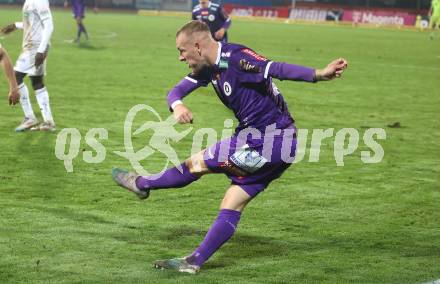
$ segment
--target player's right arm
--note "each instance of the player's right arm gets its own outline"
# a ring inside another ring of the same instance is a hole
[[[14,105],[18,103],[20,97],[18,91],[18,87],[15,76],[11,61],[5,49],[3,49],[0,44],[0,64],[6,75],[7,79],[9,83],[9,88],[10,88],[8,97],[9,99],[9,103],[10,105]]]
[[[192,123],[193,119],[193,115],[189,108],[184,105],[182,99],[198,88],[207,85],[207,82],[195,79],[194,76],[189,75],[182,80],[168,93],[167,100],[170,111],[172,111],[176,120],[181,124]]]
[[[10,24],[6,26],[1,29],[1,33],[6,34],[8,34],[18,29],[23,29],[23,23],[21,22],[16,22],[11,24]]]

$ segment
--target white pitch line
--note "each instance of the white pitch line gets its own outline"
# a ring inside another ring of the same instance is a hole
[[[115,32],[111,32],[106,34],[101,35],[97,35],[95,36],[92,34],[90,34],[90,38],[93,40],[95,38],[113,38],[117,37],[119,35]],[[64,39],[63,41],[64,43],[68,43],[70,44],[74,43],[74,40],[72,39]]]
[[[89,37],[94,38],[113,38],[117,37],[117,33],[115,32],[110,32],[110,33],[103,35],[98,35],[94,36],[92,35]]]

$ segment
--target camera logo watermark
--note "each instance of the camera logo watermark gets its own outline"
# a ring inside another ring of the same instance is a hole
[[[333,128],[311,130],[290,128],[282,130],[276,129],[274,124],[269,126],[263,131],[253,128],[246,128],[234,134],[232,119],[226,119],[220,137],[217,131],[211,128],[200,128],[193,134],[191,151],[185,158],[189,157],[205,149],[203,145],[213,145],[220,140],[224,141],[232,137],[236,139],[236,152],[230,155],[230,143],[221,143],[219,162],[223,162],[229,159],[235,159],[240,162],[237,157],[243,157],[243,163],[258,161],[258,163],[269,162],[277,152],[285,163],[297,163],[303,161],[309,151],[308,162],[319,162],[322,144],[333,139],[333,155],[337,166],[344,166],[344,158],[354,154],[359,147],[361,139],[368,150],[360,151],[360,158],[363,163],[378,163],[382,161],[384,156],[384,150],[378,141],[386,139],[386,131],[381,128],[368,128],[362,135],[356,128],[343,128],[337,131]],[[180,133],[174,126],[178,123],[171,114],[165,121],[151,106],[140,104],[131,108],[127,114],[124,124],[124,145],[125,151],[114,151],[113,154],[126,158],[136,172],[142,175],[152,175],[142,166],[142,162],[152,155],[157,152],[165,156],[163,170],[167,169],[170,164],[182,171],[180,167],[181,161],[172,145],[186,138],[193,130],[192,125]],[[58,159],[64,162],[64,166],[67,172],[73,172],[73,162],[78,156],[80,151],[82,138],[80,131],[74,128],[65,128],[60,131],[56,139],[55,154]],[[83,149],[82,158],[85,163],[101,163],[106,160],[107,152],[102,142],[109,139],[108,129],[100,128],[91,128],[84,137],[85,142],[93,151]],[[132,138],[147,131],[152,132],[146,144],[136,152]],[[133,131],[133,123],[140,112],[147,112],[156,117],[154,121],[147,121]],[[264,141],[262,148],[259,152],[252,149],[246,144],[251,138]],[[208,147],[208,157],[213,158],[210,147]],[[307,145],[309,141],[309,132],[311,132],[311,139],[309,149]],[[279,141],[281,135],[282,143],[274,143],[274,140]]]

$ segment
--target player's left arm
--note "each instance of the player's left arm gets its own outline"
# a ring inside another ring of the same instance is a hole
[[[226,32],[230,27],[232,23],[231,19],[224,9],[223,7],[220,7],[219,15],[220,17],[224,22],[222,26],[215,34],[216,39],[221,40]]]
[[[47,53],[50,40],[52,34],[54,29],[52,15],[50,10],[48,1],[43,1],[38,8],[37,6],[37,11],[43,26],[42,34],[42,38],[39,46],[37,52],[35,59],[35,66],[40,66],[44,61],[47,56]]]
[[[289,63],[272,61],[256,53],[252,49],[244,48],[231,56],[232,63],[242,74],[240,77],[242,82],[247,83],[258,83],[269,78],[270,77],[285,80],[309,82],[325,81],[340,77],[348,65],[347,61],[342,58],[337,59],[328,64],[324,69],[316,69],[299,65],[295,65]]]
[[[328,64],[325,68],[321,69],[315,69],[303,66],[297,65],[281,62],[269,62],[266,68],[265,73],[265,79],[269,76],[282,80],[304,81],[307,82],[328,81],[341,76],[344,71],[348,66],[347,60],[340,58],[335,60]]]
[[[348,65],[348,61],[346,59],[342,58],[338,58],[329,63],[327,66],[322,69],[316,69],[315,72],[315,79],[318,81],[326,81],[341,77],[341,76],[346,68],[347,69]]]
[[[6,75],[9,85],[9,93],[8,97],[10,105],[14,105],[18,103],[20,97],[18,91],[18,87],[15,76],[11,61],[5,49],[3,49],[0,44],[0,64]]]

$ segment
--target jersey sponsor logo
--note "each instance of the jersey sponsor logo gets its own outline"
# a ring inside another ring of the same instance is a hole
[[[201,15],[204,16],[210,15],[209,14],[209,12],[205,10],[206,11],[201,11]]]
[[[258,60],[263,61],[267,61],[267,57],[266,59],[265,57],[258,54],[251,50],[246,48],[247,49],[243,49],[242,52],[247,54],[253,57]]]
[[[228,82],[224,82],[223,89],[226,96],[230,96],[232,92],[232,90],[231,86]]]
[[[227,69],[228,67],[228,61],[223,59],[221,59],[219,63],[219,68],[223,69]]]
[[[221,55],[221,57],[230,57],[231,53],[232,52],[222,52]]]
[[[260,67],[250,63],[250,62],[244,59],[241,59],[239,63],[240,65],[240,69],[246,72],[256,73],[260,73],[261,72],[261,68]]]
[[[211,15],[208,16],[208,20],[212,22],[215,20],[215,16],[211,14]]]

